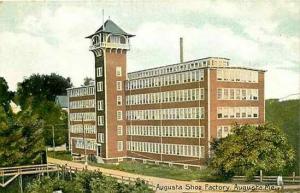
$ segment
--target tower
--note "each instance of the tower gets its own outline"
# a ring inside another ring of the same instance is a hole
[[[126,112],[125,101],[125,94],[126,66],[126,52],[130,49],[129,38],[135,36],[127,33],[118,26],[112,20],[108,19],[95,33],[87,37],[87,38],[91,39],[90,51],[94,52],[95,62],[95,80],[96,84],[95,97],[96,105],[95,112],[96,110],[97,150],[97,158],[106,162],[114,162],[121,159],[126,156],[126,123],[125,116]]]

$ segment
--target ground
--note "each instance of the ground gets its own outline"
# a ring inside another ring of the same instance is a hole
[[[204,192],[202,191],[209,192],[236,192],[236,188],[251,188],[256,187],[264,190],[258,192],[277,192],[280,187],[276,186],[270,186],[251,184],[238,184],[237,186],[233,183],[218,183],[204,182],[186,181],[176,180],[164,178],[154,177],[136,174],[115,170],[103,168],[95,166],[90,166],[90,165],[86,168],[89,170],[100,170],[103,174],[108,175],[114,176],[121,179],[122,177],[126,178],[130,178],[134,179],[139,178],[149,182],[149,184],[153,186],[157,193],[181,192]],[[85,167],[83,163],[77,163],[70,161],[61,160],[48,157],[48,162],[50,163],[63,165],[69,167],[74,167],[79,169],[83,169]],[[291,185],[284,188],[290,190],[290,192],[300,192],[300,185]],[[237,192],[241,192],[241,190]]]

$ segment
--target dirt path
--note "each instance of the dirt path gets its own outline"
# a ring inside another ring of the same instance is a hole
[[[123,177],[130,178],[134,179],[139,178],[149,182],[149,183],[153,185],[156,192],[161,193],[181,193],[186,192],[199,193],[203,192],[207,193],[226,192],[251,192],[252,188],[256,190],[252,192],[278,192],[279,186],[269,185],[243,184],[225,183],[200,182],[187,181],[183,181],[163,178],[148,176],[137,174],[130,173],[117,170],[107,169],[99,167],[89,165],[87,169],[92,171],[95,170],[101,171],[103,174],[115,176],[119,178]],[[75,162],[56,159],[48,157],[48,162],[54,164],[65,165],[82,169],[84,168],[84,164]],[[286,192],[297,193],[295,192],[300,192],[300,185],[292,185],[284,188],[289,190],[285,191]]]

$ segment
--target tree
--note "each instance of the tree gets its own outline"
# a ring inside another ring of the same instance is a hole
[[[27,78],[22,82],[18,84],[17,93],[17,97],[18,101],[22,108],[24,108],[29,98],[32,98],[32,104],[35,105],[39,104],[40,101],[46,100],[51,101],[55,101],[55,97],[58,95],[66,95],[66,89],[72,87],[72,84],[70,78],[65,78],[61,76],[54,73],[53,73],[49,75],[44,75],[34,74]]]
[[[34,115],[30,109],[25,110],[21,113],[16,116],[12,117],[12,121],[9,122],[8,115],[4,112],[3,107],[0,107],[0,163],[0,167],[13,166],[28,164],[41,163],[41,154],[44,150],[44,143],[42,135],[42,125],[38,117]]]
[[[56,95],[62,95],[66,94],[66,89],[72,86],[70,78],[65,78],[59,75],[53,73],[49,75],[44,75],[34,74],[29,77],[22,82],[18,84],[18,87],[16,96],[17,100],[23,109],[31,108],[34,114],[44,121],[44,128],[43,132],[45,140],[47,146],[53,146],[53,137],[52,132],[53,126],[55,130],[55,145],[61,145],[67,142],[68,137],[67,122],[67,114],[58,106],[54,103]]]
[[[286,168],[291,165],[294,159],[294,152],[288,143],[287,138],[280,129],[269,124],[256,126],[245,125],[243,126],[236,125],[233,129],[231,134],[225,138],[215,141],[212,145],[212,149],[214,153],[214,156],[211,161],[210,167],[216,170],[218,175],[229,178],[235,175],[245,175],[249,177],[256,175],[261,170],[268,174],[283,174]]]
[[[84,84],[82,85],[87,86],[91,85],[91,84],[94,80],[94,79],[89,77],[85,77],[84,80]]]
[[[5,111],[8,112],[9,110],[9,106],[11,99],[12,101],[13,96],[13,92],[10,92],[9,89],[8,85],[6,81],[3,77],[0,77],[0,105],[2,105],[3,106]]]
[[[300,169],[300,118],[299,120],[300,114],[300,100],[292,100],[280,101],[277,99],[268,99],[270,100],[266,100],[266,120],[277,126],[282,129],[287,136],[287,138],[289,142],[293,147],[296,151],[296,158],[294,164],[291,169],[291,170],[296,171],[296,175],[299,175]]]
[[[67,112],[63,111],[58,105],[51,101],[41,101],[41,102],[34,110],[34,112],[39,118],[40,119],[44,121],[43,128],[43,135],[45,140],[45,144],[48,146],[53,146],[53,128],[54,130],[54,135],[55,145],[58,146],[63,144],[67,142],[68,138],[68,125],[67,123],[68,119]]]

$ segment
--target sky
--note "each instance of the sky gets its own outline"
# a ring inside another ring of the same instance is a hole
[[[131,49],[127,55],[127,67],[128,72],[171,64],[179,62],[179,36],[184,38],[184,61],[213,56],[231,58],[230,64],[234,66],[243,66],[267,70],[265,84],[266,98],[279,98],[300,92],[300,1],[296,0],[272,1],[261,0],[219,1],[195,1],[188,0],[182,1],[149,1],[133,1],[101,1],[21,2],[0,2],[0,76],[4,77],[8,83],[11,90],[16,90],[17,83],[34,73],[44,74],[57,73],[65,77],[70,77],[75,86],[80,86],[83,82],[84,77],[94,77],[94,56],[89,50],[90,40],[85,37],[95,32],[103,23],[102,11],[104,8],[104,19],[109,18],[127,32],[137,35],[131,39]]]

